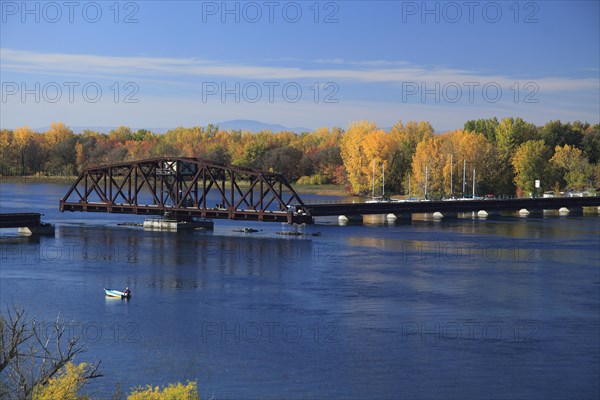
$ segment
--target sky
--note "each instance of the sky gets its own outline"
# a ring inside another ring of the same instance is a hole
[[[128,126],[146,129],[204,125],[237,119],[255,120],[292,127],[347,127],[350,122],[372,120],[382,127],[390,127],[399,121],[429,121],[436,131],[462,128],[467,119],[520,117],[539,126],[551,120],[600,122],[600,1],[186,1],[1,1],[0,60],[1,99],[0,127],[11,129],[21,126],[44,127],[57,120],[72,126]]]

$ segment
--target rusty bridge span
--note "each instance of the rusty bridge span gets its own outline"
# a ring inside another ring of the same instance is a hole
[[[181,220],[198,218],[245,220],[296,223],[312,223],[312,217],[300,211],[305,204],[282,174],[222,164],[198,158],[178,157],[167,157],[142,160],[88,168],[83,171],[60,202],[60,211],[71,211],[125,213],[147,215],[165,215]]]

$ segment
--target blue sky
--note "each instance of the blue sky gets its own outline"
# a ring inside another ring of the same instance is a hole
[[[369,1],[265,1],[247,2],[225,1],[115,1],[29,2],[1,0],[1,126],[6,129],[21,126],[42,127],[59,120],[73,126],[100,126],[167,127],[200,125],[235,119],[252,119],[294,127],[347,126],[351,121],[370,120],[385,128],[399,120],[429,120],[436,130],[460,128],[467,119],[519,116],[538,125],[557,118],[563,121],[585,120],[596,124],[600,117],[600,1],[459,1],[455,2]]]

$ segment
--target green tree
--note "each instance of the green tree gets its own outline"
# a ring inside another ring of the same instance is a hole
[[[244,151],[241,160],[240,158],[235,164],[243,167],[259,169],[264,165],[264,159],[265,155],[269,149],[265,144],[257,141],[255,142],[250,142],[244,147]]]
[[[301,175],[301,166],[300,162],[303,158],[303,154],[300,150],[287,146],[289,147],[276,148],[268,150],[264,155],[263,168],[266,170],[271,170],[275,172],[283,174],[288,180],[297,180]]]
[[[224,146],[220,145],[216,145],[211,147],[203,156],[208,160],[224,164],[229,164],[231,161],[231,157]]]
[[[489,142],[496,142],[496,130],[499,124],[499,123],[496,117],[489,119],[468,120],[464,125],[464,131],[475,132],[483,134]]]
[[[567,145],[562,146],[564,147],[556,146],[554,155],[550,160],[550,162],[558,174],[558,177],[563,179],[568,189],[572,189],[581,190],[588,185],[589,185],[592,178],[592,169],[587,159],[581,150],[575,147]]]
[[[587,157],[590,163],[595,164],[600,162],[600,124],[596,124],[595,126],[591,126],[584,132],[583,137],[581,144],[581,148],[584,153]]]
[[[145,129],[139,129],[133,134],[132,139],[132,140],[137,141],[142,141],[146,140],[152,136],[152,132],[149,131]]]
[[[536,139],[537,129],[533,124],[526,122],[520,118],[504,118],[499,124],[496,130],[496,142],[500,153],[504,156],[513,156],[516,149],[523,143],[527,141]]]
[[[549,146],[553,149],[557,146],[563,146],[566,144],[573,146],[580,147],[583,136],[582,127],[581,123],[574,125],[567,123],[562,124],[560,120],[552,121],[545,124],[540,130],[540,136],[548,146]]]
[[[535,180],[540,180],[542,190],[549,188],[553,183],[546,178],[549,176],[549,168],[548,161],[551,155],[551,149],[545,144],[543,140],[530,140],[520,145],[511,161],[515,170],[515,182],[518,187],[527,192],[534,192],[535,188]]]

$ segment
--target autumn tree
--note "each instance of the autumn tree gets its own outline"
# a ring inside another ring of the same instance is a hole
[[[350,125],[342,138],[340,149],[342,159],[348,175],[348,179],[353,193],[362,194],[367,193],[372,188],[373,182],[373,173],[374,165],[376,170],[375,179],[375,186],[381,186],[383,171],[380,174],[382,164],[388,176],[389,174],[389,169],[395,149],[393,137],[381,129],[377,127],[374,123],[366,121],[361,121]]]
[[[50,127],[45,133],[45,137],[47,142],[50,147],[55,146],[59,143],[63,141],[67,140],[73,135],[73,131],[67,126],[62,122],[52,122]]]
[[[473,182],[473,170],[476,170],[477,190],[488,191],[493,184],[491,178],[496,168],[496,157],[492,146],[482,134],[460,130],[456,130],[422,141],[417,147],[412,163],[411,185],[414,193],[424,197],[425,187],[425,178],[427,178],[428,197],[439,198],[454,195],[464,196],[469,192]],[[470,183],[462,182],[463,168],[465,169],[465,179],[470,179]]]
[[[33,131],[29,127],[25,126],[26,127],[20,127],[14,130],[13,137],[13,144],[18,155],[21,169],[21,175],[24,176],[26,171],[26,156],[27,150],[31,143],[33,139]]]
[[[433,137],[423,141],[418,144],[412,161],[411,190],[411,194],[424,198],[441,198],[443,194],[444,181],[443,174],[446,153],[443,148],[444,147],[443,138],[439,137]]]
[[[418,144],[427,139],[433,137],[434,129],[429,123],[424,121],[418,122],[414,121],[410,121],[404,124],[399,120],[391,129],[389,133],[393,142],[394,150],[389,168],[390,172],[386,181],[386,186],[397,192],[403,192],[408,195],[408,177],[411,172],[412,166],[412,160]]]
[[[123,143],[128,140],[132,140],[134,139],[134,135],[132,133],[131,129],[127,126],[121,126],[115,129],[111,130],[110,130],[108,135],[109,139],[114,141],[116,142]]]
[[[48,147],[48,161],[46,165],[46,171],[51,174],[58,175],[73,175],[76,170],[76,157],[75,146],[77,139],[70,128],[61,122],[53,122],[50,128],[45,132],[46,144]]]
[[[15,149],[12,145],[13,131],[6,129],[2,129],[0,132],[0,175],[10,175],[11,173],[13,156]]]

